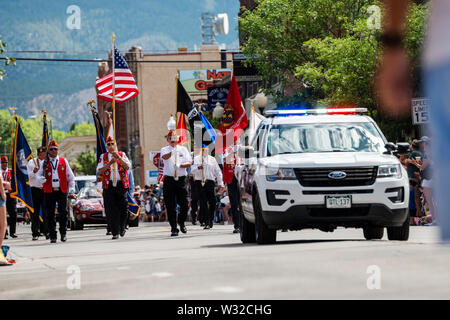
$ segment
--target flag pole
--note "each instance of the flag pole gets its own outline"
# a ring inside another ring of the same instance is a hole
[[[176,151],[178,143],[177,129],[178,123],[178,87],[179,77],[179,73],[177,70],[176,81],[176,102],[177,100],[176,107],[176,113],[175,111],[176,117],[175,122],[176,126],[175,133],[176,133],[175,150],[174,155],[175,153],[175,166],[177,166],[177,153]],[[174,174],[174,178],[177,179],[177,171],[175,168]]]
[[[114,33],[111,34],[112,44],[112,85],[113,95],[112,106],[113,118],[114,136],[114,140],[116,139],[115,134],[115,38],[116,38]]]

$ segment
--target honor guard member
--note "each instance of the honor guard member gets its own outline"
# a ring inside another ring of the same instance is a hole
[[[234,225],[234,229],[233,233],[239,233],[240,220],[240,214],[242,210],[240,198],[240,191],[239,180],[237,177],[239,173],[243,168],[239,163],[237,154],[238,146],[234,145],[230,151],[225,153],[224,158],[223,179],[227,186],[228,194],[230,202],[232,213],[232,217]]]
[[[221,192],[224,187],[222,179],[222,172],[216,160],[213,156],[208,155],[208,149],[204,147],[202,153],[194,158],[194,163],[192,167],[192,171],[195,181],[195,182],[201,191],[200,196],[201,211],[205,214],[205,225],[204,229],[209,229],[213,227],[214,215],[217,201],[215,187],[216,189],[216,180]]]
[[[16,233],[17,211],[17,199],[10,196],[11,189],[5,189],[6,197],[7,195],[6,206],[7,212],[9,216],[8,221],[9,229],[9,233],[12,238],[17,238]],[[12,174],[11,169],[8,168],[8,157],[2,155],[1,160],[1,170],[3,181],[11,183],[11,178]],[[5,237],[7,239],[8,232],[7,230]]]
[[[47,225],[51,243],[56,243],[57,239],[55,208],[57,204],[59,216],[59,229],[62,243],[66,241],[67,221],[68,212],[67,205],[68,193],[73,195],[75,188],[74,175],[66,159],[58,156],[58,145],[55,141],[51,141],[48,146],[48,154],[43,164],[39,169],[37,175],[38,179],[46,178],[43,184],[44,200],[44,207],[46,211]]]
[[[176,144],[177,138],[175,131],[170,131],[167,136],[167,141],[169,145],[161,149],[160,153],[164,163],[164,173],[163,194],[166,208],[171,229],[171,236],[178,236],[176,205],[180,205],[180,211],[178,217],[178,222],[181,232],[186,233],[185,221],[187,216],[188,207],[186,183],[187,183],[186,168],[191,166],[192,159],[190,153],[187,148]]]
[[[105,211],[109,227],[113,236],[113,240],[124,236],[126,231],[125,229],[128,215],[128,207],[127,192],[129,188],[129,181],[128,170],[132,167],[125,153],[116,151],[115,140],[110,136],[106,139],[107,152],[100,157],[97,169],[98,174],[102,176],[102,183]]]
[[[48,240],[49,237],[48,232],[46,226],[46,213],[43,207],[44,203],[44,196],[43,185],[47,180],[43,177],[39,178],[37,174],[40,168],[43,167],[46,156],[47,150],[45,146],[42,146],[37,148],[38,157],[34,159],[29,160],[27,167],[32,196],[33,206],[34,211],[31,215],[31,220],[32,240],[38,240],[40,233],[44,234]],[[40,221],[40,214],[42,208],[42,216],[43,222]]]
[[[203,215],[198,205],[200,200],[201,184],[196,183],[192,170],[191,169],[188,176],[189,178],[190,196],[191,200],[191,204],[190,206],[191,210],[191,214],[192,224],[196,226],[197,214],[198,214],[199,221],[201,225],[204,225],[204,220]],[[195,158],[196,151],[196,147],[194,145],[194,152],[191,153],[192,158]],[[200,189],[198,186],[200,185]]]

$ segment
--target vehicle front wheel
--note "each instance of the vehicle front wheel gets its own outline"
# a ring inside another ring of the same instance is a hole
[[[371,226],[363,228],[364,236],[366,240],[378,240],[383,238],[384,232],[384,228],[382,227],[374,227]]]
[[[260,201],[258,193],[256,191],[256,195],[254,199],[254,205],[253,203],[256,224],[255,228],[256,242],[259,244],[274,244],[276,241],[276,235],[277,229],[269,229],[265,223],[262,217],[262,210]]]
[[[255,225],[247,220],[242,212],[240,214],[240,236],[242,243],[252,243],[256,242],[256,240]]]
[[[388,238],[389,240],[406,241],[409,239],[409,232],[410,226],[409,222],[409,218],[408,216],[402,226],[398,227],[388,227],[387,230]]]

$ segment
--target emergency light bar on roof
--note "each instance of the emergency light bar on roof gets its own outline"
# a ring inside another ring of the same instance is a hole
[[[335,115],[356,114],[367,113],[367,108],[345,107],[333,107],[331,108],[305,109],[283,109],[265,110],[265,114],[269,116],[285,116],[306,115]]]

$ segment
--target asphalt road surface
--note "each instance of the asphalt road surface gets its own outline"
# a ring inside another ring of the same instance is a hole
[[[278,233],[277,244],[271,245],[241,244],[238,234],[232,234],[232,225],[216,225],[210,230],[188,224],[188,233],[172,238],[167,223],[143,223],[137,228],[130,228],[125,237],[114,241],[106,235],[104,227],[89,227],[82,231],[69,231],[67,243],[50,244],[48,240],[31,241],[30,226],[19,225],[18,230],[19,238],[6,240],[4,244],[11,246],[11,255],[17,260],[14,266],[0,267],[0,299],[199,299],[229,300],[234,299],[450,299],[450,248],[437,244],[438,232],[437,227],[412,227],[409,242],[389,241],[385,238],[377,241],[365,241],[360,229],[339,229],[332,233],[310,230]]]

